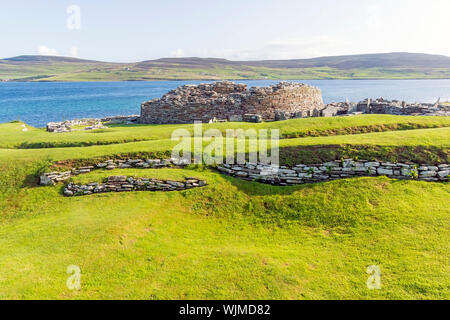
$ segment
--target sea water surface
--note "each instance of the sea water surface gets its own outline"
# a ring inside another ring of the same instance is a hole
[[[55,82],[20,83],[16,82],[0,82],[0,123],[16,120],[21,120],[32,126],[41,127],[45,126],[47,122],[81,118],[98,118],[106,116],[139,114],[141,102],[156,98],[183,84],[196,84],[209,81],[153,81],[151,82]],[[439,98],[443,101],[450,101],[450,79],[446,80],[291,80],[295,82],[303,82],[321,88],[325,103],[348,100],[357,102],[366,98],[380,98],[403,100],[410,102],[434,102]],[[278,80],[237,80],[238,83],[245,83],[249,86],[266,86],[278,83]]]

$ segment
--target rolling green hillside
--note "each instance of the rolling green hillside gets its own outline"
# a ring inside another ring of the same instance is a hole
[[[155,125],[115,126],[108,129],[55,134],[30,127],[28,132],[22,132],[22,122],[0,124],[0,133],[5,139],[0,146],[0,299],[407,299],[450,299],[448,247],[450,236],[449,184],[391,180],[385,177],[364,177],[290,187],[270,186],[224,176],[210,168],[190,166],[184,169],[130,169],[100,170],[72,178],[75,183],[99,182],[111,174],[181,180],[188,176],[205,179],[209,186],[178,192],[137,192],[100,194],[69,199],[62,196],[62,185],[37,187],[38,176],[57,161],[60,170],[71,164],[93,163],[94,159],[117,157],[167,156],[175,143],[170,140],[170,131],[184,126],[161,126]],[[447,117],[360,116],[351,118],[301,119],[277,123],[283,138],[280,142],[282,161],[313,161],[317,159],[338,159],[349,156],[385,160],[417,161],[425,163],[449,163],[450,126]],[[81,267],[81,291],[70,291],[66,285],[68,265]],[[366,269],[370,264],[379,266],[382,273],[380,290],[368,290]],[[237,124],[232,125],[257,128],[272,127],[273,123],[253,124]],[[205,129],[216,127],[223,130],[225,124],[210,124]]]
[[[328,57],[310,59],[259,61],[231,61],[223,59],[185,58],[169,58],[133,63],[111,63],[71,58],[38,56],[23,56],[0,60],[0,80],[19,81],[112,81],[187,80],[262,79],[371,79],[450,79],[450,58],[445,56],[405,53],[380,54]]]

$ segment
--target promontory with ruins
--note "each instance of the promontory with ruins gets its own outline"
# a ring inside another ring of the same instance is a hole
[[[217,122],[249,122],[278,121],[299,118],[347,116],[366,114],[379,114],[421,116],[450,116],[450,104],[441,102],[439,98],[435,103],[424,103],[390,100],[382,98],[367,98],[358,102],[331,102],[324,105],[321,89],[306,84],[295,82],[283,82],[265,87],[249,87],[245,84],[241,84],[228,81],[222,81],[195,85],[189,84],[181,86],[165,94],[160,98],[154,99],[141,103],[141,115],[119,115],[100,118],[94,118],[78,119],[47,123],[47,131],[59,133],[72,131],[72,127],[81,126],[86,130],[106,129],[107,125],[122,124],[184,124],[198,121],[206,123]]]

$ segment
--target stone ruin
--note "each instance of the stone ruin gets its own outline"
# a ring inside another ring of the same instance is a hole
[[[154,178],[138,178],[123,176],[109,176],[106,182],[100,183],[95,182],[83,185],[78,185],[70,182],[64,189],[63,194],[68,197],[77,196],[82,196],[101,193],[116,192],[148,191],[162,191],[166,192],[173,191],[181,191],[196,188],[203,187],[207,185],[206,181],[190,177],[185,178],[185,181],[162,180]]]
[[[368,114],[379,114],[404,115],[443,116],[450,116],[450,105],[441,104],[439,98],[436,103],[410,103],[405,101],[393,100],[387,100],[382,98],[374,99],[369,98],[357,103],[348,101],[328,104],[324,110],[322,110],[322,116],[336,116],[345,115]]]
[[[450,174],[450,164],[431,164],[397,163],[348,159],[342,159],[318,164],[298,164],[294,166],[284,166],[276,167],[261,163],[229,164],[217,164],[216,169],[223,174],[250,181],[283,186],[331,181],[332,180],[366,176],[386,176],[393,179],[408,180],[417,180],[429,182],[447,182]],[[185,182],[147,178],[119,177],[109,177],[107,183],[92,183],[85,185],[77,185],[71,182],[66,186],[63,192],[65,196],[86,195],[94,193],[148,190],[149,191],[178,191],[207,185],[206,181],[188,177]],[[185,168],[190,162],[183,162],[178,159],[139,159],[117,160],[111,159],[91,166],[73,168],[69,171],[44,173],[40,178],[39,185],[44,186],[53,186],[59,183],[63,183],[75,176],[89,173],[95,170],[108,170],[132,168],[140,169],[177,168]]]
[[[99,119],[90,118],[84,119],[68,120],[60,122],[48,122],[46,128],[47,132],[54,132],[58,133],[65,132],[71,132],[73,126],[85,126],[84,130],[106,129],[108,127],[104,124],[130,124],[138,122],[139,115],[131,115],[127,116],[115,116],[107,117]]]
[[[153,99],[142,104],[140,122],[147,124],[173,124],[192,123],[196,121],[207,122],[238,121],[251,122],[274,121],[287,120],[293,118],[318,117],[328,117],[363,114],[421,115],[438,116],[450,116],[450,106],[437,102],[433,104],[427,103],[409,103],[404,101],[379,99],[367,99],[357,103],[346,101],[324,105],[320,89],[305,84],[284,82],[267,87],[253,87],[248,89],[246,84],[238,84],[226,81],[207,84],[193,85],[185,85],[169,92],[159,99]]]
[[[104,124],[132,124],[136,123],[151,124],[181,124],[199,121],[206,123],[215,122],[246,122],[279,121],[295,118],[347,116],[362,114],[419,115],[432,116],[450,116],[450,105],[440,103],[440,99],[435,103],[409,103],[404,101],[369,98],[359,102],[334,102],[324,105],[320,89],[305,84],[284,82],[267,87],[253,87],[248,89],[246,84],[238,84],[226,81],[207,84],[191,85],[185,85],[169,92],[159,99],[154,99],[141,104],[141,115],[121,116],[116,116],[99,119],[92,119],[70,120],[62,122],[52,122],[47,124],[47,132],[71,132],[73,126],[86,126],[83,130],[90,130],[107,128]]]
[[[209,84],[191,85],[185,85],[169,92],[159,99],[155,99],[145,102],[141,106],[141,113],[140,122],[147,124],[173,124],[192,123],[196,121],[208,122],[215,121],[243,121],[247,119],[256,119],[251,121],[258,122],[264,120],[283,120],[295,117],[301,117],[320,116],[320,112],[324,107],[321,90],[305,84],[284,82],[267,87],[253,87],[248,89],[246,84],[236,84],[232,82],[224,81]]]
[[[226,164],[218,165],[217,168],[221,173],[249,181],[255,181],[268,184],[284,186],[312,183],[366,176],[372,177],[379,176],[386,176],[389,178],[401,180],[418,180],[428,182],[447,182],[450,174],[450,168],[449,164],[442,164],[434,165],[407,163],[397,163],[347,159],[343,159],[319,164],[299,164],[291,167],[285,166],[277,168],[261,163],[248,163],[241,165],[232,165]]]
[[[179,161],[175,161],[172,159],[149,159],[145,160],[139,159],[130,159],[126,160],[109,160],[99,163],[94,166],[87,166],[75,168],[69,171],[59,172],[52,172],[41,175],[40,180],[40,185],[45,186],[54,185],[67,180],[74,176],[77,176],[81,174],[86,174],[99,169],[110,170],[119,169],[140,168],[144,169],[151,168],[155,169],[160,168],[167,168],[175,166],[185,165]]]

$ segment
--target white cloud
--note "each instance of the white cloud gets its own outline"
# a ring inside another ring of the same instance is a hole
[[[171,50],[170,55],[172,57],[184,57],[185,55],[184,50],[180,48],[177,49],[172,51]]]
[[[336,37],[320,36],[302,37],[290,36],[292,37],[281,38],[267,42],[254,49],[242,49],[204,50],[199,50],[188,52],[189,56],[224,58],[232,60],[257,60],[298,59],[311,58],[321,56],[332,55],[335,53],[344,54],[348,53],[349,42]]]
[[[75,47],[71,47],[69,51],[69,57],[76,58],[78,58],[78,48],[74,46]]]
[[[247,52],[247,59],[292,59],[309,58],[327,55],[332,51],[342,46],[343,42],[337,39],[326,36],[313,36],[311,37],[293,37],[274,40],[269,42],[263,47],[258,50],[253,50],[253,52]]]
[[[40,55],[53,56],[57,56],[58,54],[57,50],[46,47],[48,46],[41,45],[40,47],[39,45],[38,51]]]

